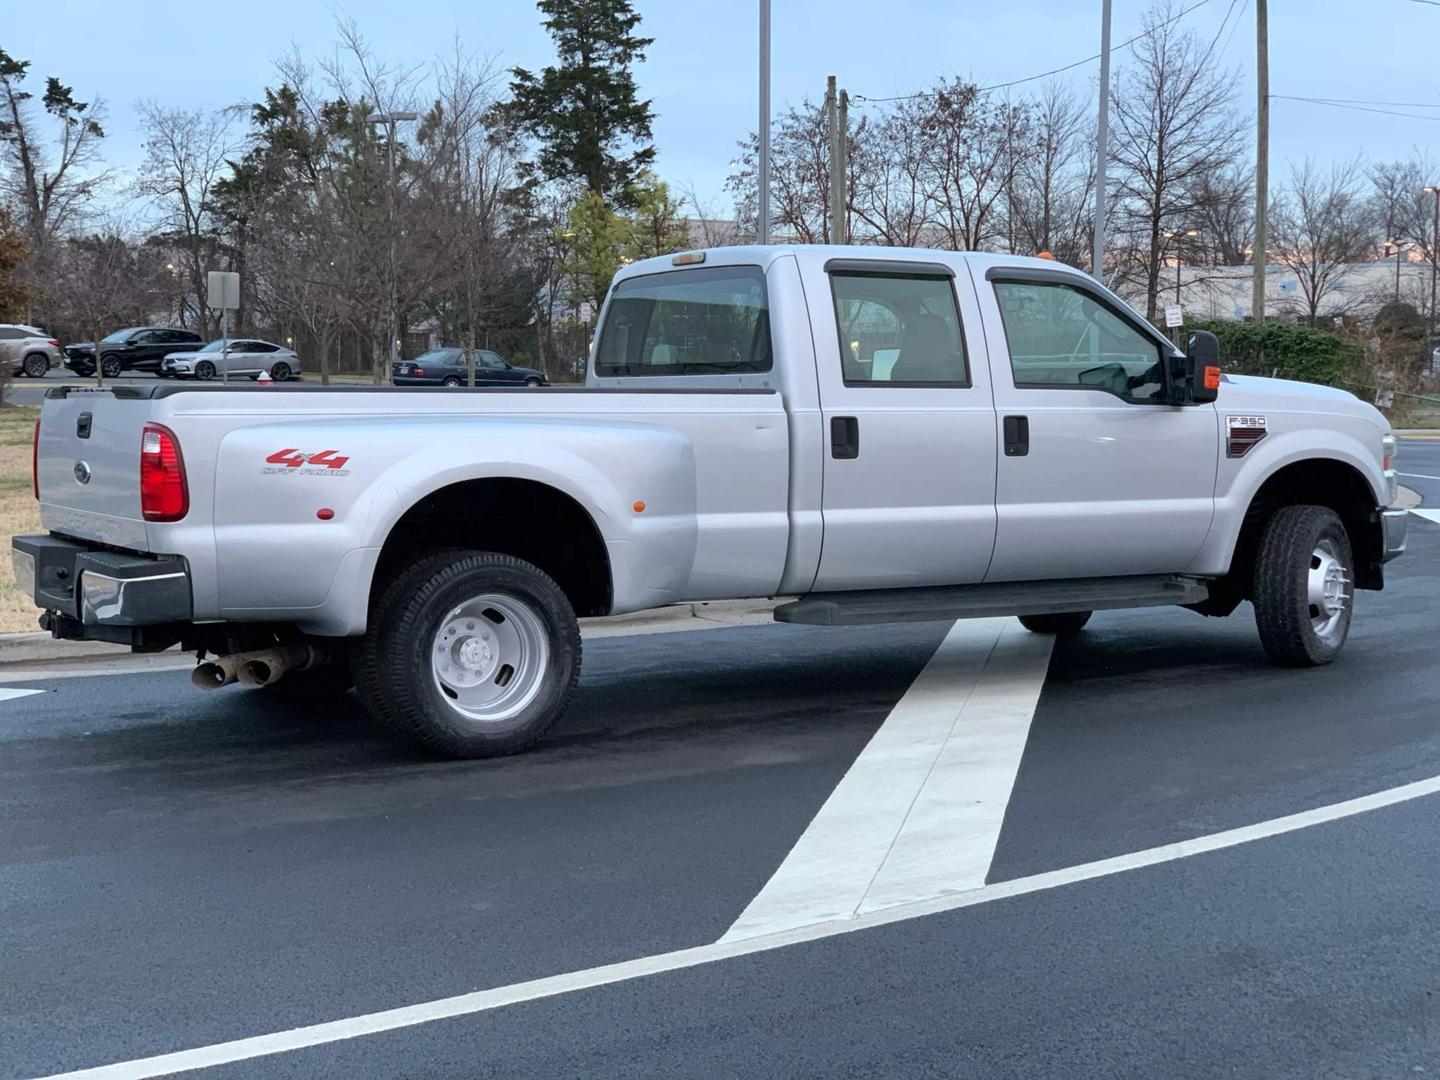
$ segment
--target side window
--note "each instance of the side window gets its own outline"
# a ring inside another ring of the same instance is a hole
[[[0,340],[22,340],[31,336],[17,329],[11,328],[0,327]]]
[[[477,363],[487,368],[496,369],[502,369],[506,366],[498,354],[488,351],[481,351],[477,353]]]
[[[246,343],[247,347],[247,351],[257,353],[272,353],[277,351],[277,346],[265,342],[257,341],[251,341]]]
[[[598,376],[621,376],[767,372],[773,367],[764,273],[756,266],[719,266],[680,270],[625,279],[616,286],[600,334],[594,364]]]
[[[1163,351],[1156,341],[1088,293],[1064,283],[995,281],[994,287],[1005,327],[1015,385],[1020,388],[1099,388],[1140,404],[1164,400]]]
[[[952,285],[949,277],[849,272],[835,272],[831,278],[845,385],[910,385],[968,387],[970,383],[959,314]]]

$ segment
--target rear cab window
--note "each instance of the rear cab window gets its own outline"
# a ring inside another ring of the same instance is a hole
[[[951,277],[938,274],[836,269],[830,273],[845,386],[970,387],[970,380],[960,317]]]
[[[760,266],[738,265],[684,269],[627,278],[615,285],[596,347],[594,370],[597,377],[739,374],[770,372],[773,362],[765,278]]]

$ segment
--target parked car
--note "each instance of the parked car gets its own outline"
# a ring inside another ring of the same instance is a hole
[[[9,364],[12,373],[35,378],[44,377],[51,366],[59,365],[64,359],[58,340],[52,338],[42,329],[23,324],[0,324],[0,363]]]
[[[198,334],[184,329],[161,327],[137,327],[117,331],[103,338],[99,344],[100,366],[105,377],[112,378],[126,371],[140,371],[157,372],[165,356],[179,349],[199,345],[203,341]],[[90,376],[95,374],[95,343],[83,342],[65,346],[65,366],[77,375]]]
[[[392,367],[392,383],[397,386],[436,386],[457,387],[466,385],[468,375],[465,350],[461,348],[437,348],[429,351],[411,361],[398,361]],[[511,365],[497,354],[488,350],[475,350],[475,386],[525,386],[536,387],[548,385],[548,381],[540,371]]]
[[[169,353],[164,358],[157,373],[162,377],[191,378],[206,381],[226,375],[256,377],[263,371],[278,383],[298,376],[301,369],[299,357],[292,349],[259,339],[231,339],[227,345],[224,339],[217,339],[196,350]]]
[[[1336,387],[1222,374],[1214,335],[1192,331],[1182,351],[1099,281],[1051,261],[993,254],[811,245],[734,247],[646,260],[621,269],[606,299],[584,391],[569,393],[371,394],[291,386],[213,394],[173,385],[47,394],[36,434],[36,489],[47,534],[12,539],[16,577],[55,637],[215,653],[191,675],[197,685],[356,686],[362,704],[397,732],[445,755],[489,756],[527,749],[558,720],[580,676],[580,616],[608,616],[687,601],[788,595],[774,617],[790,624],[846,625],[1015,615],[1033,633],[1078,633],[1095,610],[1172,605],[1220,618],[1251,602],[1262,648],[1281,666],[1325,665],[1343,650],[1359,590],[1382,589],[1386,563],[1406,549],[1408,512],[1397,504],[1396,440],[1381,412]]]

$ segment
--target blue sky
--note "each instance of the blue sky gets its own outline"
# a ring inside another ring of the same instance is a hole
[[[470,51],[495,56],[501,65],[541,66],[553,56],[533,4],[520,0],[309,3],[304,0],[244,0],[228,3],[66,0],[0,0],[3,48],[74,85],[80,98],[103,96],[111,112],[107,157],[121,169],[134,169],[142,154],[134,102],[147,97],[168,105],[211,108],[254,99],[274,80],[273,60],[294,46],[314,58],[333,50],[336,12],[351,15],[384,59],[424,64],[447,50],[456,34]],[[938,76],[965,75],[984,85],[1027,76],[1089,56],[1098,49],[1100,0],[930,0],[774,0],[773,95],[777,107],[822,94],[827,73],[853,94],[881,97],[919,89]],[[737,140],[754,127],[756,112],[756,0],[637,0],[645,32],[656,39],[637,75],[643,93],[653,100],[659,173],[727,206],[721,190]],[[1440,69],[1430,58],[1440,44],[1440,7],[1400,0],[1271,0],[1271,90],[1277,94],[1440,104]],[[1272,177],[1283,175],[1286,159],[1402,156],[1432,143],[1438,121],[1277,101],[1272,106]],[[1235,75],[1239,103],[1254,108],[1254,0],[1236,0],[1217,66]],[[1230,0],[1209,0],[1183,22],[1209,41],[1232,6]],[[1146,4],[1140,0],[1114,0],[1114,41],[1135,34]],[[1066,76],[1091,93],[1099,66],[1093,63]],[[1398,112],[1440,114],[1440,109],[1396,108]]]

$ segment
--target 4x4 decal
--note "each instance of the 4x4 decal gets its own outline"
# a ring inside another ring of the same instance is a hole
[[[279,474],[314,476],[326,475],[335,476],[347,476],[350,471],[346,466],[350,459],[333,448],[307,454],[295,448],[284,448],[269,455],[264,459],[268,466],[261,470],[262,475]]]

